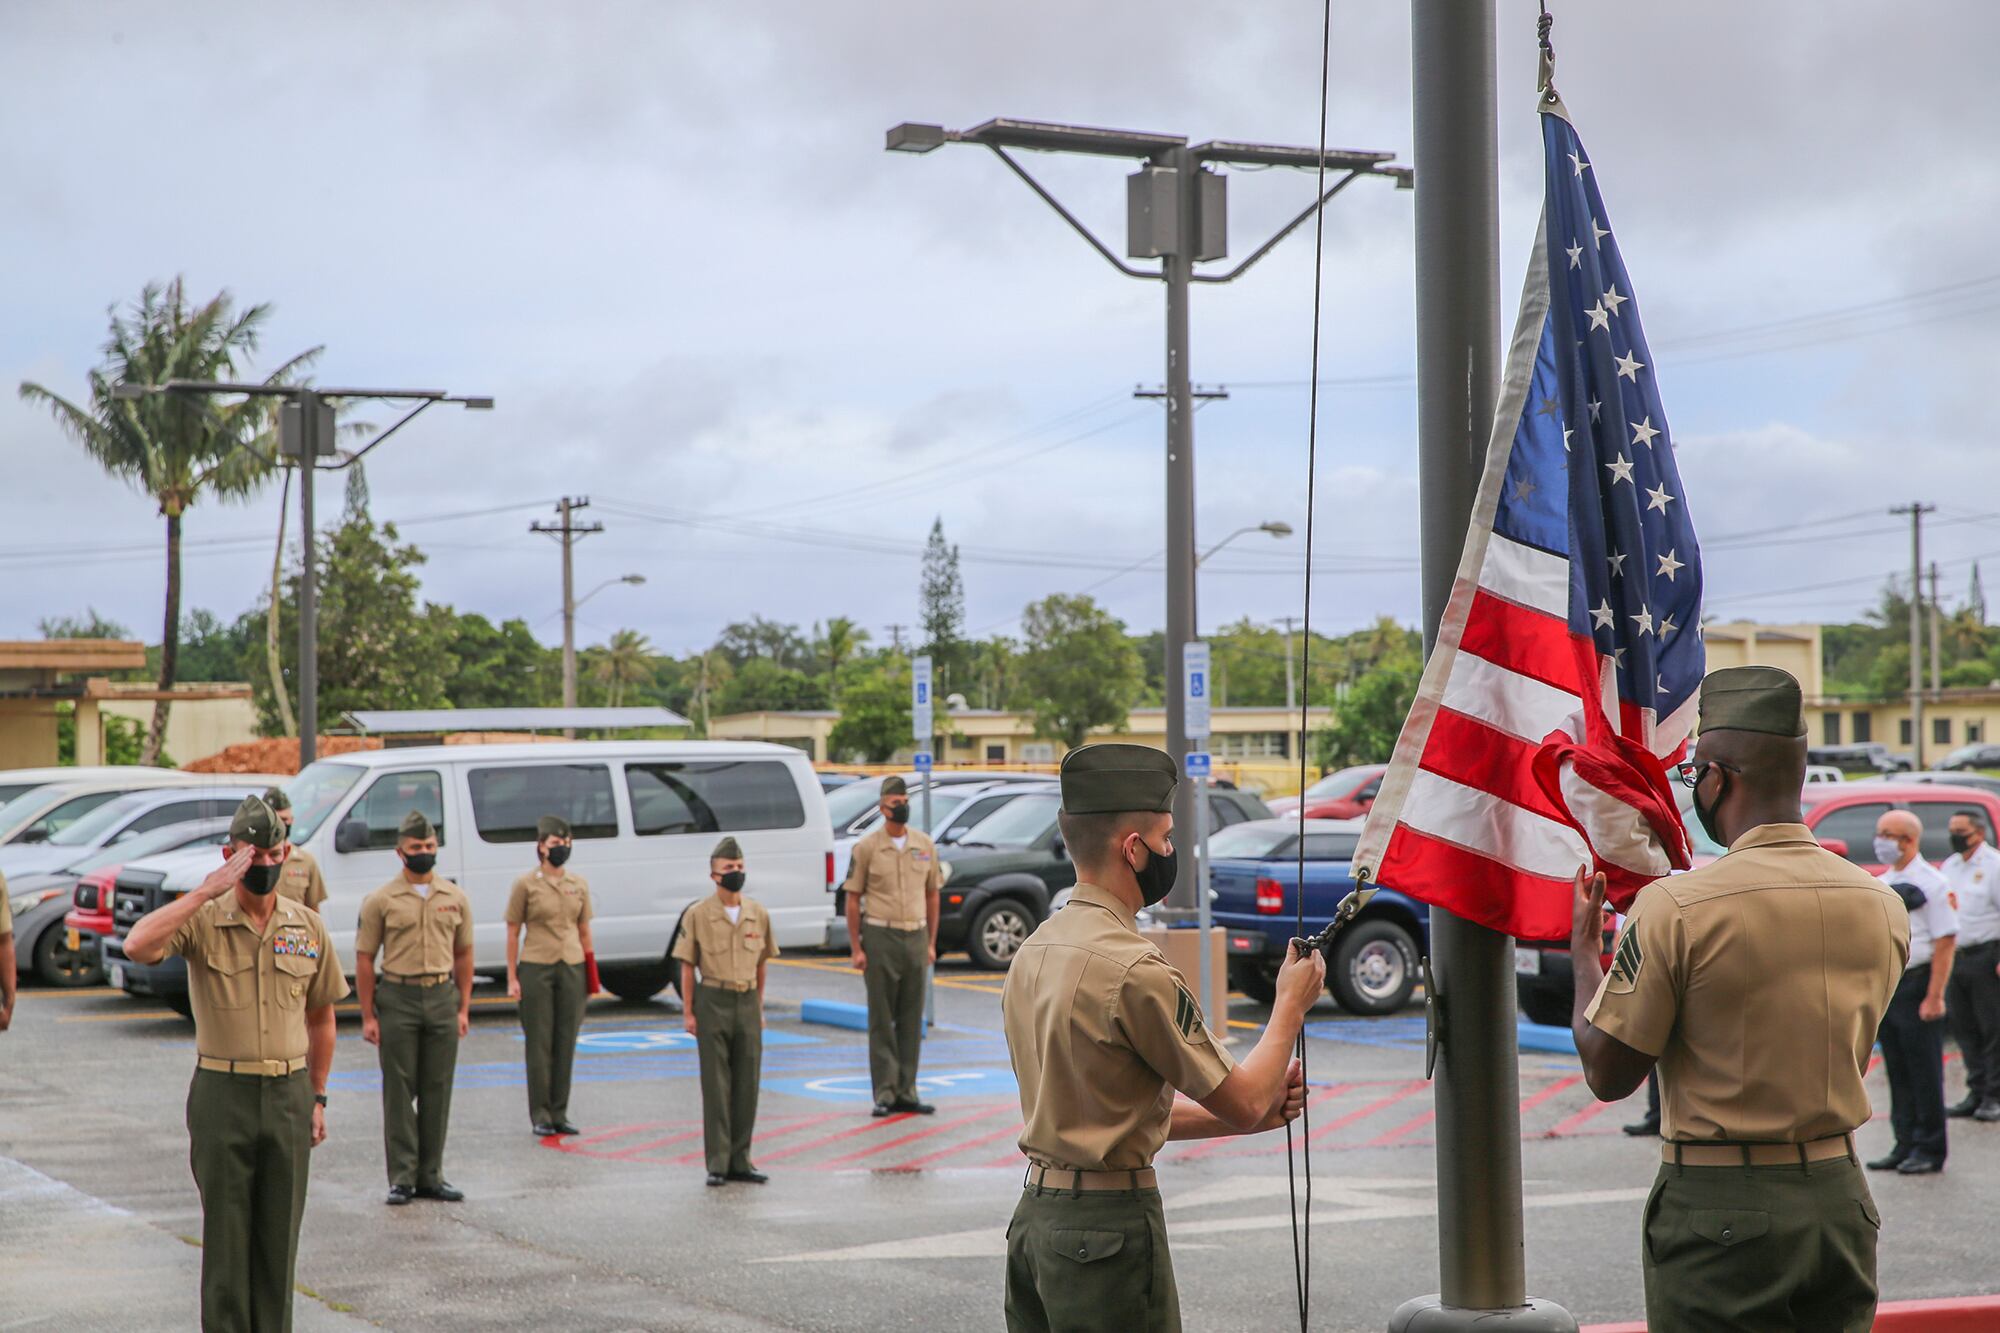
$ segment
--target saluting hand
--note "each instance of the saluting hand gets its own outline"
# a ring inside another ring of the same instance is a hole
[[[241,881],[252,862],[253,850],[249,845],[245,845],[228,858],[221,866],[206,877],[196,891],[198,898],[203,901],[216,898],[234,889]]]
[[[1596,959],[1603,954],[1604,911],[1606,892],[1606,877],[1601,873],[1592,874],[1588,866],[1580,865],[1575,874],[1571,942],[1572,959],[1588,956]]]
[[[314,1149],[326,1140],[327,1134],[325,1107],[315,1104],[312,1114],[311,1145]]]

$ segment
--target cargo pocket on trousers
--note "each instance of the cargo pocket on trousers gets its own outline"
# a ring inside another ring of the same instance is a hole
[[[1697,1209],[1689,1211],[1688,1226],[1695,1234],[1709,1241],[1726,1247],[1738,1245],[1765,1235],[1769,1231],[1770,1217],[1768,1212],[1730,1209]]]
[[[1877,1208],[1870,1197],[1864,1196],[1857,1199],[1858,1204],[1863,1215],[1875,1230],[1880,1231],[1882,1224],[1881,1218]]]

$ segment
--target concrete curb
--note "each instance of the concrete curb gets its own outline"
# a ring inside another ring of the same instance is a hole
[[[1873,1328],[1876,1333],[1988,1333],[2000,1325],[2000,1295],[1924,1299],[1884,1303],[1879,1306]],[[1647,1324],[1640,1321],[1584,1326],[1579,1333],[1647,1333]]]

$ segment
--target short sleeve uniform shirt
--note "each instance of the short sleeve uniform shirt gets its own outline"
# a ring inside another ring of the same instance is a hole
[[[1951,888],[1954,905],[1959,921],[1958,945],[1963,948],[2000,940],[2000,853],[1992,845],[1984,843],[1968,853],[1952,855],[1940,867]]]
[[[1913,968],[1931,962],[1937,939],[1955,936],[1958,929],[1957,915],[1952,906],[1950,886],[1944,874],[1920,858],[1915,858],[1904,868],[1886,870],[1879,880],[1893,891],[1899,887],[1912,888],[1923,896],[1920,904],[1908,907],[1909,925],[1909,949],[1907,967]]]
[[[771,933],[769,915],[762,905],[747,897],[741,899],[738,919],[732,922],[718,895],[712,895],[689,907],[671,955],[678,961],[695,965],[703,980],[739,985],[754,984],[759,964],[780,954]]]
[[[510,924],[524,927],[520,961],[538,964],[581,964],[584,960],[579,925],[593,918],[587,881],[566,869],[556,882],[536,870],[523,875],[513,884],[505,919]]]
[[[301,848],[293,846],[288,853],[277,883],[276,893],[295,900],[317,913],[328,896],[321,870],[313,856]]]
[[[380,948],[383,973],[393,977],[435,976],[452,972],[457,951],[473,948],[472,916],[468,897],[454,882],[434,876],[423,894],[402,873],[366,897],[361,905],[355,947],[358,957],[370,957]]]
[[[861,914],[906,929],[927,925],[927,894],[941,889],[942,877],[934,843],[925,833],[910,827],[901,849],[880,825],[860,839],[853,848],[845,890],[860,895]]]
[[[244,915],[233,892],[204,903],[166,943],[166,952],[186,959],[198,1054],[209,1058],[236,1061],[299,1059],[308,1053],[306,1010],[327,1006],[349,993],[341,965],[323,921],[316,913],[286,898],[274,898],[274,911],[262,935]]]

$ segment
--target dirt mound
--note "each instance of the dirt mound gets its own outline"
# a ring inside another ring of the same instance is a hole
[[[182,766],[188,772],[222,774],[292,774],[298,772],[300,744],[297,738],[268,738],[232,745],[217,753]],[[321,758],[357,751],[381,749],[384,742],[378,737],[321,736],[318,742],[318,753]]]

